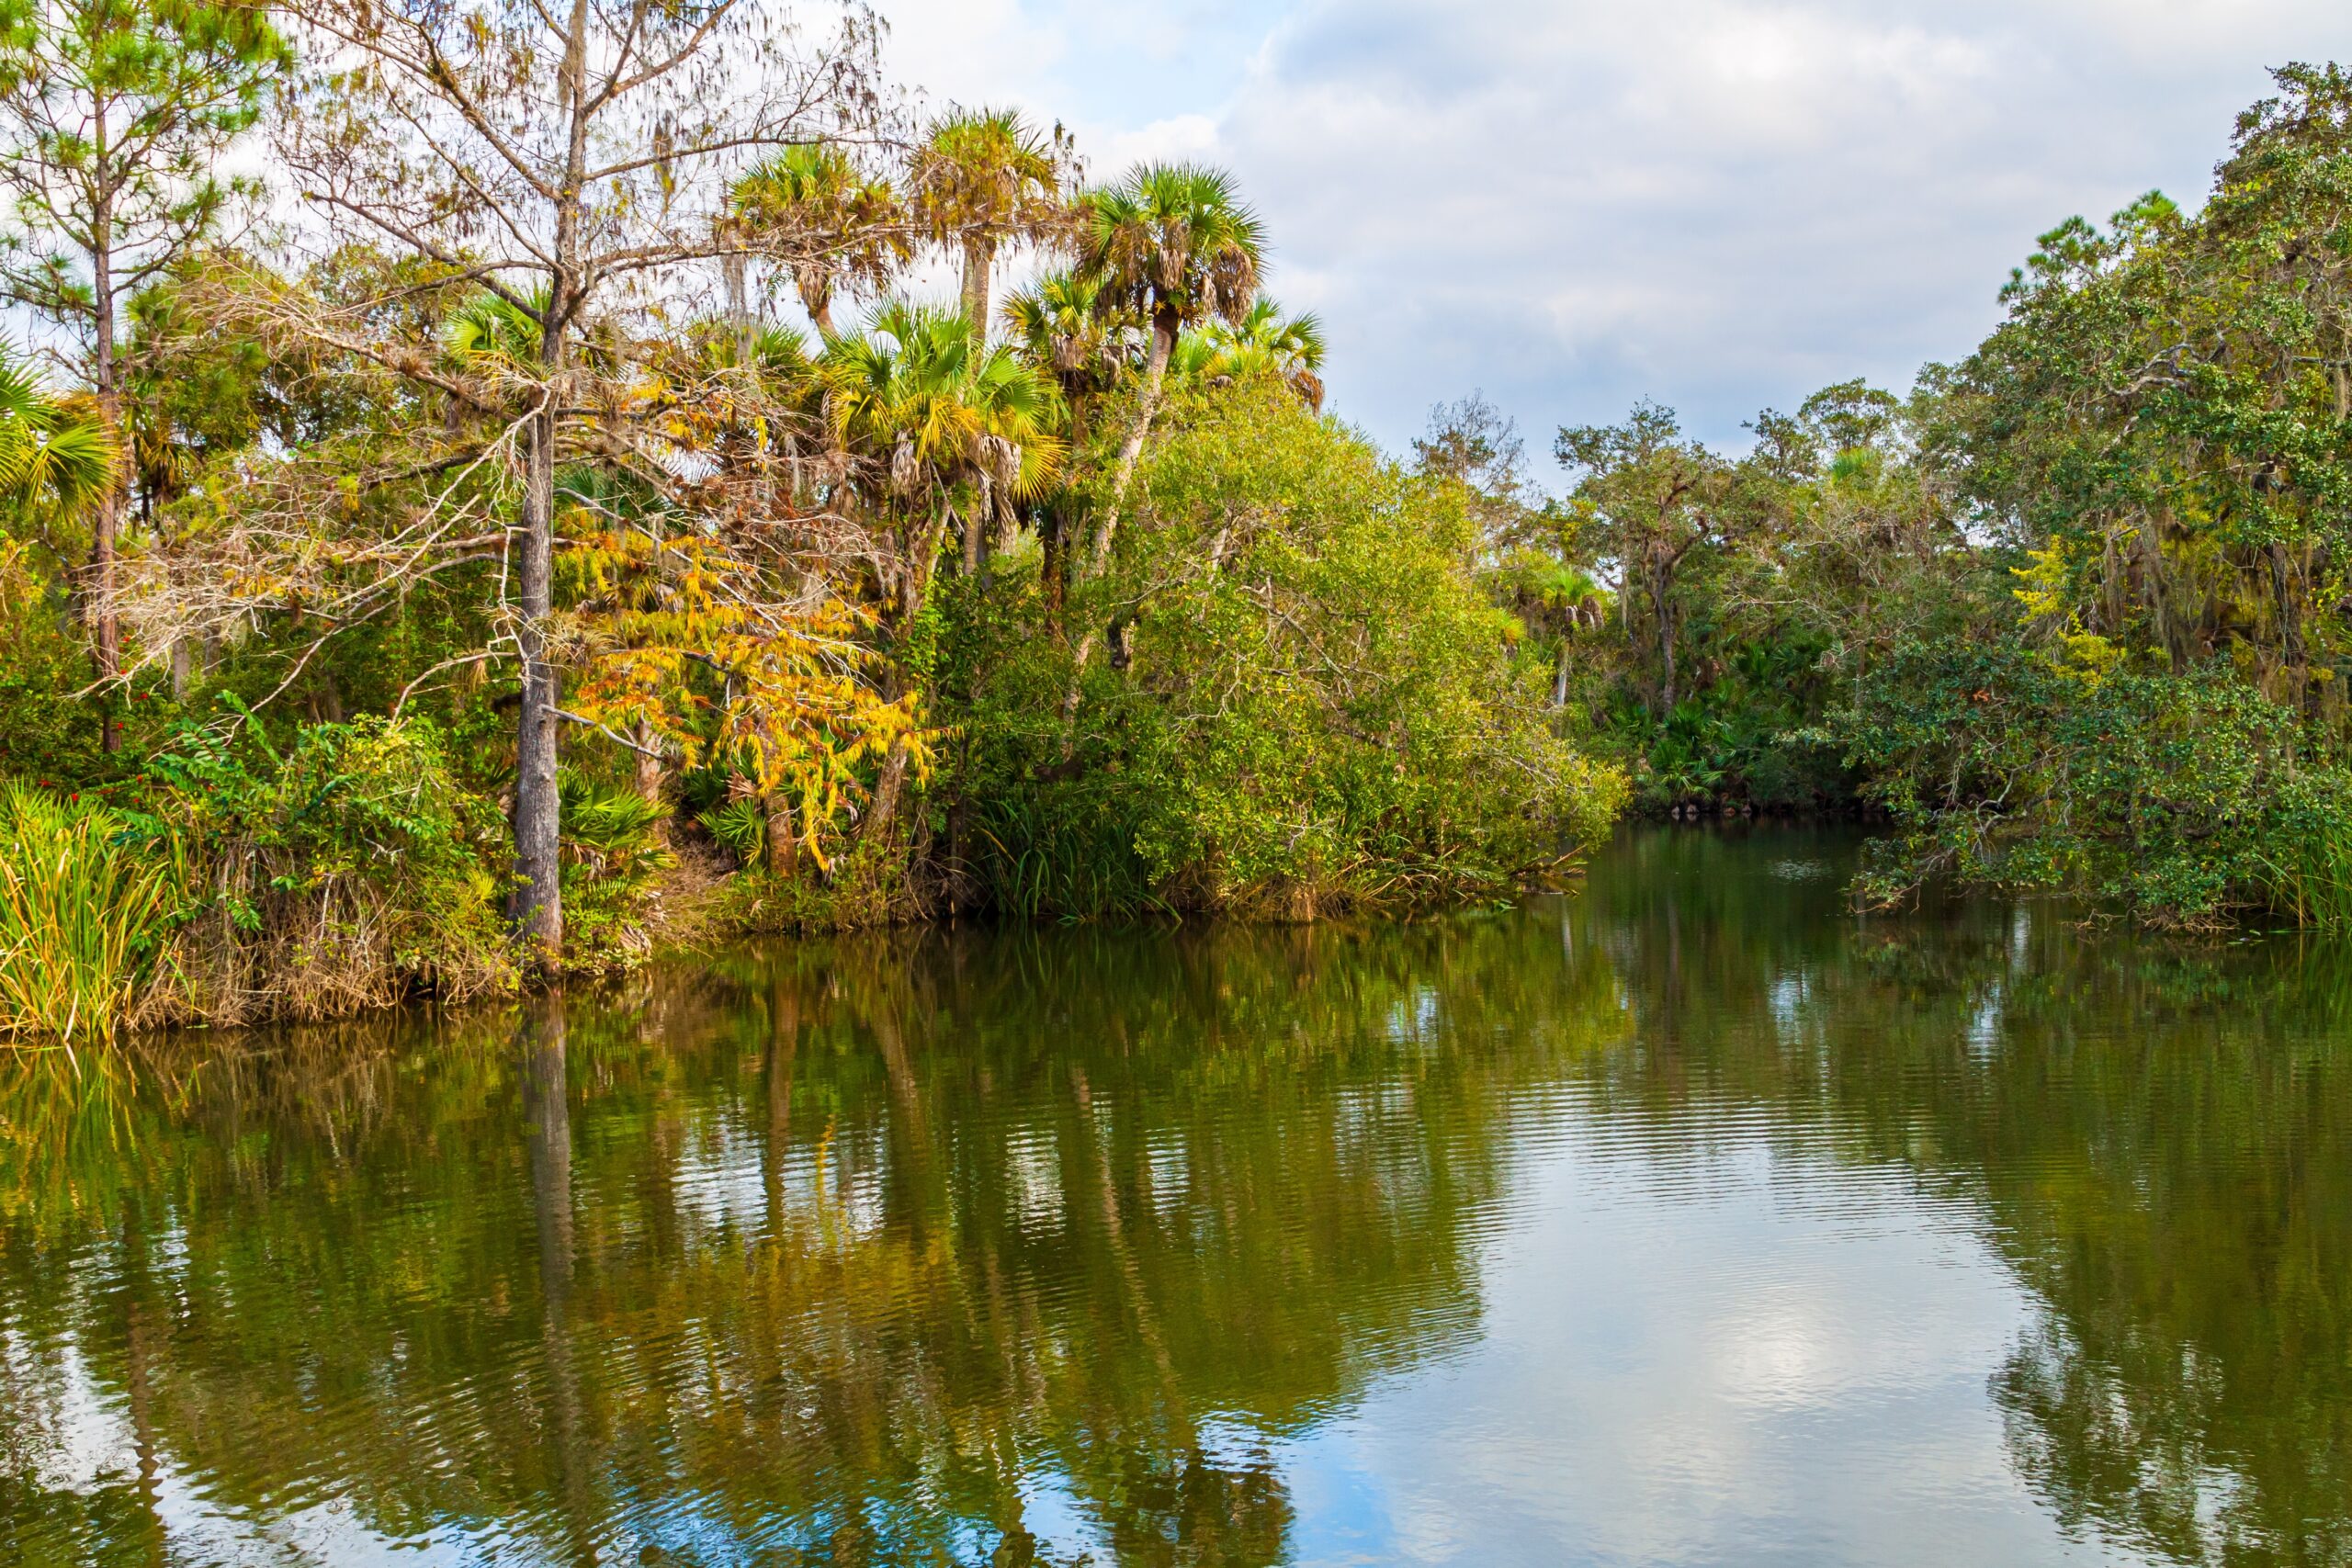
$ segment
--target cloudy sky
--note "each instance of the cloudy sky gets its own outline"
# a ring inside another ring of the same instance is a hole
[[[1142,155],[1199,156],[1231,167],[1266,219],[1276,248],[1271,287],[1287,306],[1319,310],[1329,333],[1334,406],[1395,446],[1420,430],[1431,403],[1480,387],[1542,445],[1556,424],[1611,420],[1645,395],[1675,406],[1698,434],[1736,444],[1746,417],[1853,374],[1905,389],[1920,362],[1963,354],[1996,318],[1995,292],[2039,232],[2075,211],[2102,217],[2153,186],[2189,204],[2201,197],[2237,110],[2267,92],[2271,64],[2352,56],[2352,11],[2338,0],[885,0],[892,73],[938,103],[1012,103],[1076,130],[1098,177]]]

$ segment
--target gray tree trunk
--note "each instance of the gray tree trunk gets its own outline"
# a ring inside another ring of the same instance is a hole
[[[122,506],[121,485],[109,483],[93,520],[87,615],[99,693],[102,750],[109,754],[120,750],[121,732],[115,712],[119,694],[113,685],[121,669],[119,630],[117,611],[117,557]],[[119,434],[122,415],[119,369],[115,355],[115,321],[111,215],[103,198],[96,206],[92,227],[94,389],[109,432]],[[97,166],[103,171],[107,162],[104,116],[97,120]]]
[[[1087,576],[1098,575],[1106,562],[1120,519],[1123,503],[1163,391],[1164,379],[1179,325],[1170,311],[1155,312],[1152,350],[1147,367],[1145,386],[1135,420],[1121,448],[1114,470],[1113,491],[1092,538]]]
[[[589,17],[587,0],[573,0],[560,83],[571,118],[565,179],[555,194],[555,245],[540,345],[543,402],[529,421],[518,570],[521,615],[517,638],[523,669],[519,709],[514,823],[516,889],[511,908],[514,931],[529,949],[529,962],[550,970],[560,961],[564,929],[560,876],[560,806],[558,786],[558,736],[560,705],[560,675],[547,656],[547,626],[551,614],[554,474],[571,318],[580,301],[581,194],[585,178],[589,111],[584,92]]]
[[[990,330],[991,277],[994,246],[993,241],[977,237],[967,240],[964,246],[962,293],[964,309],[980,343],[986,344]]]
[[[534,948],[533,962],[549,966],[560,957],[563,935],[560,869],[560,803],[557,780],[560,676],[547,656],[546,627],[551,610],[555,414],[551,405],[531,420],[518,569],[521,615],[517,635],[523,664],[514,828],[517,885],[510,912],[517,935]]]
[[[1172,311],[1162,309],[1155,312],[1152,351],[1147,367],[1146,382],[1136,416],[1123,444],[1114,471],[1113,490],[1103,514],[1096,525],[1082,578],[1098,576],[1107,562],[1125,496],[1157,410],[1179,324]],[[1073,727],[1080,696],[1081,676],[1097,639],[1097,633],[1090,628],[1074,649],[1074,672],[1063,704],[1066,756],[1075,744]]]

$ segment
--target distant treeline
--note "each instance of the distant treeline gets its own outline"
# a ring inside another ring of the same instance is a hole
[[[1493,580],[1554,657],[1569,733],[1627,766],[1643,806],[1870,807],[1901,825],[1863,893],[1895,899],[1929,875],[2078,894],[2153,923],[2209,927],[2251,919],[2335,925],[2352,911],[2352,777],[2345,770],[2352,518],[2352,80],[2332,64],[2278,71],[2277,95],[2244,113],[2209,200],[2195,217],[2152,193],[2100,228],[2076,218],[2050,231],[2003,291],[2007,320],[1963,362],[1926,368],[1907,400],[1849,382],[1752,421],[1753,450],[1733,458],[1683,437],[1669,412],[1643,405],[1619,425],[1560,431],[1555,449],[1574,487],[1564,503],[1516,511]],[[1510,495],[1517,449],[1489,410],[1471,409],[1459,434],[1428,451]]]

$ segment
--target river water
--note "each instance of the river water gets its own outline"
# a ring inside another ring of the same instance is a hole
[[[2352,1562],[2352,961],[2283,941],[2197,948],[2083,931],[2054,908],[1973,900],[1865,920],[1841,897],[1857,843],[1834,832],[1763,829],[1637,832],[1598,858],[1580,893],[1410,924],[910,932],[746,950],[549,1003],[152,1050],[111,1067],[13,1066],[0,1092],[0,1562],[441,1564],[2246,1563]]]

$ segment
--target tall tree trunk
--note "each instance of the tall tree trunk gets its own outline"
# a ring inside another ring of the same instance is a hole
[[[557,421],[550,384],[548,406],[529,421],[518,572],[522,613],[516,635],[523,661],[514,828],[517,885],[510,911],[517,935],[532,947],[531,963],[549,968],[560,960],[563,933],[560,868],[560,801],[557,780],[560,676],[547,656],[547,625],[551,610],[554,452]]]
[[[984,344],[989,340],[992,267],[995,241],[976,235],[965,239],[962,283],[963,308],[979,342]]]
[[[992,511],[989,479],[984,474],[980,479],[979,503],[961,521],[961,567],[966,579],[977,578],[980,570],[986,546],[987,521]]]
[[[740,248],[721,256],[721,265],[727,316],[735,344],[736,363],[739,372],[748,369],[752,356],[753,323],[748,295],[749,257]]]
[[[779,790],[762,796],[762,803],[764,823],[764,854],[766,869],[779,878],[791,876],[796,869],[798,856],[798,842],[794,831],[792,809],[788,798]]]
[[[1085,576],[1098,575],[1106,562],[1120,519],[1124,501],[1162,394],[1165,375],[1180,324],[1172,310],[1163,307],[1154,312],[1152,347],[1147,368],[1145,386],[1133,423],[1122,446],[1114,469],[1113,489],[1103,513],[1095,528]]]
[[[914,543],[901,591],[901,627],[910,626],[926,605],[939,555],[953,513],[943,497],[936,516],[927,523]]]
[[[901,589],[899,626],[902,636],[926,605],[938,558],[951,517],[951,510],[942,497],[936,515],[925,525],[912,545]],[[910,761],[908,742],[903,735],[892,743],[876,783],[868,813],[860,829],[861,838],[878,842],[888,833],[897,815]]]
[[[2299,574],[2292,573],[2286,546],[2274,542],[2267,547],[2267,563],[2278,617],[2281,660],[2294,684],[2296,707],[2309,711],[2312,684],[2303,632]]]
[[[119,694],[114,685],[122,669],[117,606],[117,560],[123,497],[120,483],[108,482],[94,517],[86,615],[99,689],[101,743],[106,753],[119,752],[122,738],[116,712]],[[116,327],[111,246],[111,215],[106,199],[99,199],[92,224],[94,390],[107,430],[119,436],[121,429],[121,391],[114,343]],[[103,172],[107,159],[105,118],[98,117],[96,166]]]
[[[659,804],[664,775],[662,760],[656,750],[657,735],[650,722],[640,718],[630,725],[629,739],[641,749],[633,753],[635,787],[641,797],[650,803]]]
[[[967,851],[969,838],[968,781],[959,781],[959,788],[950,799],[945,815],[946,849],[944,882],[946,908],[952,917],[974,907],[975,878],[971,874]]]
[[[1152,350],[1147,367],[1146,382],[1135,419],[1122,446],[1114,471],[1112,492],[1095,529],[1080,579],[1088,581],[1104,570],[1118,525],[1123,503],[1161,397],[1165,375],[1180,324],[1172,310],[1163,306],[1154,312]],[[1065,730],[1065,761],[1075,745],[1074,727],[1084,671],[1097,639],[1097,633],[1090,627],[1074,650],[1074,671],[1063,702],[1062,716]]]
[[[1678,678],[1675,628],[1670,611],[1670,569],[1655,561],[1648,574],[1647,589],[1652,604],[1662,669],[1661,714],[1670,714],[1676,705],[1678,694]]]
[[[1057,498],[1043,512],[1041,580],[1047,633],[1058,634],[1061,628],[1069,528],[1064,516],[1064,502]]]
[[[1043,573],[1047,632],[1057,637],[1062,635],[1068,585],[1075,554],[1076,521],[1070,511],[1070,499],[1066,491],[1048,504],[1043,539]],[[1073,374],[1061,378],[1066,402],[1069,410],[1069,450],[1082,450],[1089,437],[1086,400],[1081,389],[1082,378]]]
[[[893,741],[876,782],[870,808],[861,829],[861,837],[878,843],[886,838],[895,821],[909,764],[908,740],[902,736]]]
[[[554,472],[570,327],[583,283],[579,265],[582,191],[585,182],[590,112],[586,94],[588,0],[572,0],[560,83],[570,117],[566,168],[554,197],[554,243],[548,299],[540,333],[541,404],[528,421],[518,581],[522,611],[517,638],[522,668],[518,726],[514,828],[517,886],[511,908],[515,932],[530,949],[529,962],[550,970],[560,961],[563,931],[560,868],[560,810],[557,777],[560,678],[547,656],[546,630],[552,608]]]
[[[1679,698],[1677,661],[1674,629],[1661,606],[1660,637],[1663,670],[1663,710],[1669,715],[1676,706]]]

